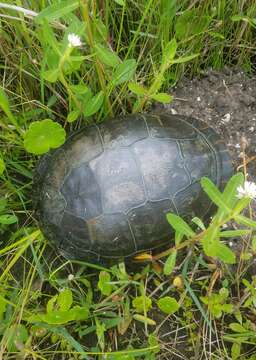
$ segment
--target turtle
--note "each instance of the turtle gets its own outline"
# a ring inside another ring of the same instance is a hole
[[[83,127],[70,135],[64,144],[41,157],[36,168],[34,179],[34,204],[40,228],[47,239],[54,244],[61,253],[69,259],[98,261],[105,260],[119,261],[128,259],[141,252],[152,251],[171,244],[174,231],[168,223],[166,215],[171,212],[177,214],[185,219],[195,217],[206,219],[211,215],[214,207],[212,203],[200,186],[200,179],[205,176],[209,178],[222,190],[233,172],[232,162],[224,141],[206,122],[195,118],[166,112],[123,115],[95,124]]]

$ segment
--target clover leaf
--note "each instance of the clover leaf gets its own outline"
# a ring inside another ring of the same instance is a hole
[[[178,303],[175,298],[169,297],[171,296],[166,296],[164,297],[159,299],[157,303],[158,306],[160,310],[167,314],[172,314],[176,312],[179,308],[180,305]]]
[[[57,148],[63,144],[65,140],[66,134],[65,130],[63,129],[61,125],[55,122],[50,119],[44,119],[44,120],[31,123],[28,130],[25,135],[24,140],[24,145],[26,150],[31,153],[39,155],[47,152],[52,148]]]

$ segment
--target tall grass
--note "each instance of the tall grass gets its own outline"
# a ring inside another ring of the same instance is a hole
[[[0,358],[9,359],[128,359],[144,359],[164,358],[167,345],[163,345],[163,353],[157,355],[159,345],[146,319],[139,330],[143,336],[137,335],[132,321],[131,296],[146,294],[153,299],[158,296],[160,290],[167,293],[173,288],[156,267],[143,266],[135,275],[129,276],[122,266],[109,269],[84,263],[78,266],[62,259],[49,247],[38,230],[31,205],[32,176],[36,158],[24,150],[23,137],[31,122],[49,117],[62,124],[68,132],[88,122],[104,120],[107,116],[133,112],[133,108],[147,111],[154,98],[138,107],[135,94],[130,91],[126,82],[115,87],[111,85],[113,72],[93,53],[100,37],[104,38],[104,44],[122,60],[136,59],[135,83],[149,88],[155,81],[162,62],[164,49],[175,37],[177,44],[177,59],[196,54],[189,62],[178,63],[166,68],[159,92],[169,92],[182,76],[199,76],[209,68],[220,69],[224,66],[239,66],[249,73],[255,72],[255,50],[256,4],[254,0],[121,0],[81,0],[75,10],[61,16],[57,15],[52,19],[41,24],[36,21],[36,16],[49,6],[61,2],[54,0],[9,0],[0,3],[0,86],[3,93],[0,99],[0,159],[4,159],[5,169],[0,176],[0,215],[9,215],[0,227],[0,322]],[[65,77],[66,81],[48,81],[42,76],[47,67],[46,54],[52,42],[61,42],[67,29],[78,20],[86,26],[81,34],[85,45],[81,51],[86,58],[77,69]],[[198,297],[190,287],[195,275],[193,271],[186,274],[187,283],[183,294],[185,306],[185,318],[173,317],[176,329],[170,331],[182,345],[182,332],[188,328],[189,345],[195,354],[206,345],[196,340],[197,331],[194,324],[207,327],[208,315],[196,315],[189,294],[197,301]],[[51,307],[65,306],[57,296],[62,288],[72,289],[71,309],[75,306],[85,307],[89,304],[93,310],[86,324],[74,321],[67,324],[45,322],[35,325],[27,320]],[[72,94],[69,86],[82,80],[95,94],[103,91],[104,103],[98,112],[87,118],[79,117],[77,121],[68,123],[66,119],[72,104]],[[215,329],[217,344],[212,359],[231,359],[230,350],[219,338],[222,334]],[[111,290],[114,294],[104,296],[97,287],[99,271],[108,279],[108,273],[113,283]],[[207,272],[197,284],[203,287],[211,281],[211,274]],[[209,266],[198,258],[191,260],[196,268],[200,265],[207,271]],[[252,342],[251,337],[243,341]],[[115,354],[110,353],[116,350],[121,350]],[[226,331],[224,323],[222,329]]]

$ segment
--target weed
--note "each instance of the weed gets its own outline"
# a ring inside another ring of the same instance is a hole
[[[2,111],[0,121],[0,262],[1,266],[0,285],[0,358],[59,359],[169,359],[173,356],[216,359],[255,359],[255,279],[247,270],[256,252],[255,222],[250,215],[250,201],[248,197],[237,198],[237,187],[244,185],[244,176],[239,174],[232,178],[222,194],[206,177],[200,184],[218,209],[210,224],[204,224],[201,219],[195,218],[189,224],[175,214],[168,214],[167,219],[176,232],[174,244],[166,251],[157,255],[143,254],[138,257],[145,262],[129,271],[123,263],[109,268],[94,264],[66,261],[55,253],[39,231],[32,211],[31,196],[33,172],[37,156],[63,144],[67,133],[83,125],[101,121],[110,116],[150,109],[155,102],[168,103],[172,101],[170,90],[184,74],[189,77],[200,74],[209,67],[218,69],[226,65],[238,65],[249,73],[255,71],[255,1],[225,0],[212,1],[140,0],[114,0],[12,1],[8,0],[0,4],[1,37],[0,46],[0,106]],[[245,244],[243,252],[235,252],[228,244],[229,239],[237,238]],[[226,230],[222,226],[231,222],[234,228]]]

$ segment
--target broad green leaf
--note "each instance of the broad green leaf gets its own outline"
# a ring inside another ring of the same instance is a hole
[[[0,215],[0,224],[7,225],[8,225],[18,222],[18,218],[14,215],[8,214],[3,214],[5,215]]]
[[[7,206],[7,200],[3,197],[1,197],[0,200],[0,213],[4,211]]]
[[[238,215],[233,218],[235,219],[237,223],[241,224],[254,228],[256,228],[256,221],[250,219],[242,215]]]
[[[16,346],[20,343],[20,346],[25,345],[25,344],[29,337],[28,332],[25,326],[21,324],[17,324],[19,325],[12,325],[6,329],[5,334],[4,332],[5,343],[9,352],[15,352],[21,350]]]
[[[104,271],[100,271],[99,276],[98,287],[102,294],[108,296],[111,294],[112,290],[112,285],[108,283],[111,281],[111,276],[108,272]]]
[[[237,323],[230,323],[229,326],[229,328],[235,332],[240,333],[242,333],[247,331],[241,324]]]
[[[40,315],[42,316],[38,315],[38,320],[35,321],[45,322],[49,324],[64,324],[74,320],[74,318],[73,314],[69,311],[62,311],[56,310],[54,311],[46,314]]]
[[[81,112],[79,111],[81,110],[76,109],[78,110],[74,110],[69,113],[67,117],[67,121],[70,123],[76,121],[79,116]]]
[[[171,63],[175,56],[177,49],[177,43],[175,38],[173,38],[165,47],[163,51],[162,60],[162,66],[164,67],[168,67],[170,63]]]
[[[198,11],[194,8],[182,12],[182,15],[178,16],[177,19],[176,23],[175,28],[176,35],[179,40],[186,41],[189,37],[197,34],[200,35],[200,33],[204,32],[204,31],[208,30],[210,22],[211,22],[212,18],[213,17],[201,14],[198,17]],[[200,39],[196,40],[200,42]]]
[[[139,314],[135,314],[134,313],[133,318],[136,320],[144,323],[145,324],[153,326],[156,325],[156,322],[153,320],[143,315]]]
[[[172,272],[174,268],[176,263],[177,251],[173,251],[168,257],[165,263],[163,272],[164,272],[165,275],[170,275]]]
[[[231,354],[232,360],[235,360],[240,358],[241,350],[241,343],[239,342],[234,342],[232,345],[231,350]]]
[[[77,71],[81,68],[80,67],[84,61],[84,60],[88,58],[84,56],[70,56],[69,59],[71,61],[67,61],[64,63],[63,70],[63,71],[65,75],[69,75],[76,71]]]
[[[192,60],[200,55],[201,54],[193,54],[186,56],[175,59],[170,62],[173,64],[178,64],[187,62]]]
[[[131,79],[135,73],[136,67],[136,60],[134,59],[129,59],[127,60],[126,60],[122,63],[116,66],[116,67],[114,70],[112,80],[112,84],[115,86],[119,85],[127,81],[131,80]]]
[[[31,323],[39,322],[43,322],[48,324],[57,325],[65,324],[71,321],[77,321],[84,320],[88,319],[89,311],[87,307],[81,307],[77,306],[67,311],[63,311],[57,310],[50,312],[46,314],[36,314],[29,317],[25,320]]]
[[[161,103],[169,103],[173,100],[173,96],[170,95],[165,93],[157,93],[159,94],[151,95],[150,97],[155,100]]]
[[[247,21],[247,17],[243,15],[233,15],[235,16],[231,16],[231,20],[234,22],[242,21],[246,19]]]
[[[85,117],[88,117],[96,113],[101,107],[104,99],[104,95],[103,91],[100,91],[100,92],[91,98],[88,102],[83,113]]]
[[[108,48],[100,44],[96,44],[95,46],[96,54],[100,61],[104,63],[104,64],[108,66],[113,67],[117,66],[121,61],[115,52],[114,52]]]
[[[179,16],[177,18],[175,26],[175,33],[177,38],[181,40],[186,39],[189,35],[191,31],[191,28],[194,22],[196,16],[196,12],[194,8],[193,9],[185,11]]]
[[[236,257],[234,253],[229,247],[222,243],[218,242],[216,246],[216,256],[224,262],[230,264],[232,264],[236,263]]]
[[[69,311],[72,315],[74,320],[79,321],[86,320],[88,318],[89,314],[89,308],[86,306],[81,306],[83,307],[77,306],[72,307]]]
[[[138,85],[140,84],[134,83],[129,83],[128,86],[129,90],[139,96],[142,96],[147,95],[148,90],[142,86]]]
[[[206,255],[209,256],[213,257],[217,255],[217,248],[219,241],[219,231],[218,227],[210,227],[206,232],[206,233],[202,239],[202,243],[203,249]]]
[[[192,237],[196,234],[195,233],[190,227],[182,218],[177,215],[172,213],[168,213],[167,215],[167,219],[170,224],[174,229],[180,233],[185,235],[188,237]]]
[[[224,190],[222,194],[222,199],[226,205],[228,207],[232,209],[233,209],[238,200],[237,195],[237,188],[244,183],[244,176],[241,172],[234,175],[233,175],[226,185]],[[221,221],[221,220],[226,213],[224,213],[222,209],[218,209],[216,216],[215,215],[216,220]]]
[[[227,300],[229,296],[229,292],[227,288],[223,287],[219,290],[219,296],[222,302],[226,301]]]
[[[88,86],[87,86],[84,84],[78,84],[74,85],[71,85],[70,88],[75,94],[82,95],[88,92],[89,90]]]
[[[249,197],[244,197],[240,199],[239,199],[235,206],[234,205],[233,213],[235,217],[236,215],[241,213],[244,209],[248,207],[251,201],[251,198]]]
[[[61,1],[53,4],[47,7],[40,12],[35,18],[35,22],[40,22],[45,19],[49,21],[49,22],[60,18],[72,12],[79,7],[81,1],[77,0],[63,0]]]
[[[63,144],[65,140],[66,135],[65,131],[60,124],[54,122],[50,119],[44,119],[44,120],[31,123],[25,135],[24,140],[24,145],[26,150],[31,153],[39,155],[47,152],[52,148],[57,148]]]
[[[42,74],[43,78],[49,82],[54,83],[58,80],[59,73],[59,69],[55,69],[51,70],[48,70],[43,72]]]
[[[59,58],[62,54],[59,47],[59,43],[55,36],[55,33],[52,27],[48,22],[47,20],[42,20],[42,23],[39,29],[39,31],[37,31],[37,35],[40,41],[42,46],[44,49],[44,59],[46,55],[47,62],[46,60],[47,65],[50,65],[48,61],[49,61],[52,56],[54,53],[54,64],[57,65],[58,61],[55,59],[59,60]],[[51,48],[47,47],[50,45]]]
[[[135,308],[137,312],[144,312],[144,311],[148,312],[152,307],[152,302],[150,298],[146,296],[137,296],[139,297],[135,297],[132,302],[133,307]]]
[[[222,194],[215,185],[209,178],[205,177],[201,178],[201,185],[203,189],[207,194],[212,201],[220,208],[227,213],[230,213],[231,209],[226,205],[222,198]]]
[[[220,304],[215,304],[214,306],[210,307],[210,311],[213,316],[218,319],[221,318],[222,314],[222,305]]]
[[[191,221],[197,225],[201,230],[206,230],[206,228],[203,222],[200,218],[196,217],[194,217]]]
[[[1,157],[0,160],[0,175],[2,175],[5,169],[5,164],[3,159]]]
[[[70,309],[72,305],[73,301],[72,291],[68,288],[66,288],[60,292],[57,299],[57,302],[61,311],[66,311]]]
[[[242,317],[241,311],[237,311],[234,315],[237,321],[238,321],[240,325],[242,325],[243,319],[243,315]]]
[[[251,230],[245,230],[241,229],[239,230],[232,230],[222,231],[219,233],[220,237],[228,238],[233,237],[231,238],[245,236],[251,234]]]
[[[170,296],[166,296],[164,297],[159,299],[157,303],[158,306],[160,310],[167,314],[172,314],[178,311],[179,307],[180,307],[178,303],[175,298],[169,297]]]
[[[175,244],[176,246],[179,245],[183,238],[183,234],[177,231],[175,233]]]
[[[47,313],[53,312],[55,310],[55,306],[58,296],[58,294],[52,297],[52,298],[48,300],[46,308]]]
[[[113,0],[119,5],[124,6],[125,4],[125,0]]]

